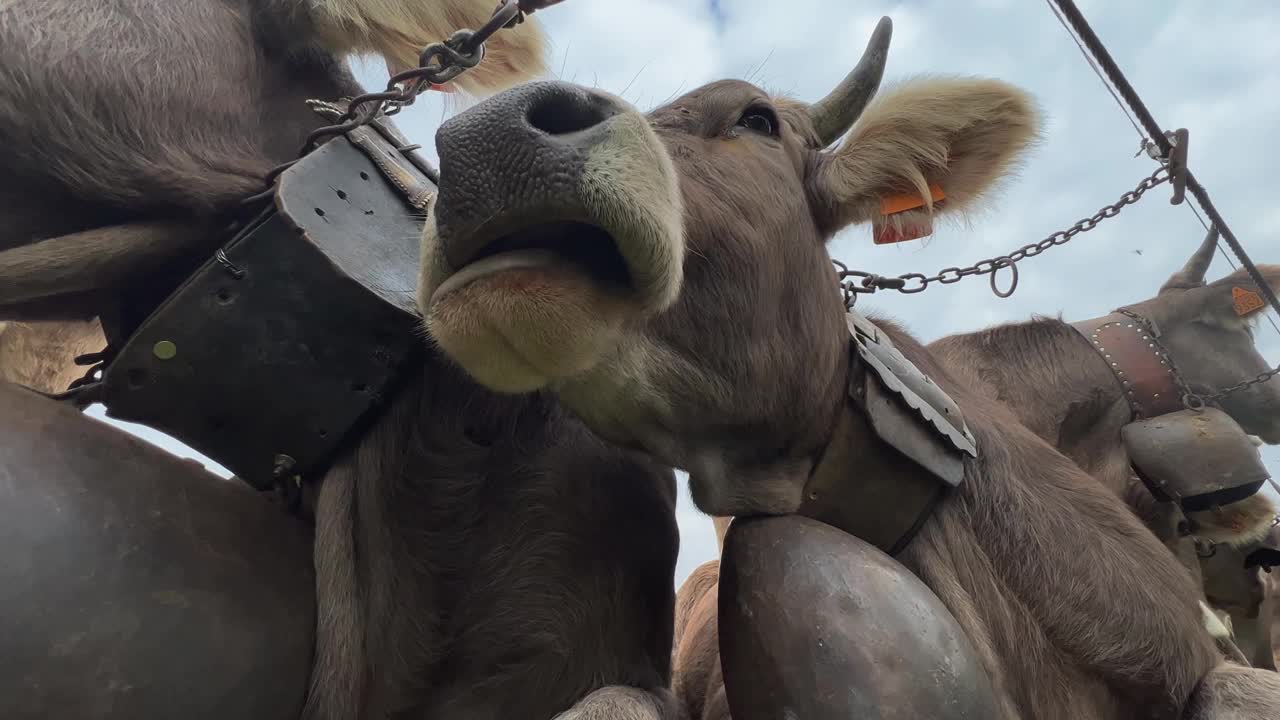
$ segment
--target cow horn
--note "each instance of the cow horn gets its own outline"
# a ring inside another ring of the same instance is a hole
[[[858,64],[832,92],[809,107],[808,112],[822,147],[828,146],[845,133],[858,118],[877,91],[882,78],[892,33],[892,21],[886,16],[879,21]]]
[[[1173,274],[1165,283],[1161,290],[1176,288],[1185,288],[1196,287],[1204,284],[1207,271],[1213,259],[1219,236],[1219,232],[1215,224],[1210,229],[1201,245],[1188,260],[1183,268]]]

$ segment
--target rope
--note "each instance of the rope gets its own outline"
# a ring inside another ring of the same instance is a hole
[[[1094,60],[1079,37],[1073,30],[1062,13],[1052,0],[1044,0],[1096,75],[1128,120],[1142,142],[1142,147],[1138,154],[1153,144],[1137,122],[1099,66]],[[1207,234],[1210,227],[1194,204],[1187,203],[1188,207]],[[1215,247],[1234,272],[1238,267],[1226,250],[1219,244]],[[1266,319],[1279,336],[1280,328],[1273,314],[1267,314]]]
[[[1148,138],[1103,73],[1078,36],[1074,33],[1060,10],[1054,5],[1052,0],[1044,0],[1069,36],[1075,43],[1081,54],[1093,70],[1105,88],[1115,101],[1143,142],[1143,148],[1147,147]]]
[[[1172,146],[1159,125],[1072,0],[1051,0],[1064,16],[1123,99],[1123,105],[1133,112],[1149,139],[1160,151],[1163,158],[1171,157]],[[1269,304],[1276,312],[1280,314],[1280,300],[1258,270],[1213,203],[1206,190],[1198,181],[1189,169],[1184,169],[1187,188],[1213,224],[1218,228],[1220,233]]]

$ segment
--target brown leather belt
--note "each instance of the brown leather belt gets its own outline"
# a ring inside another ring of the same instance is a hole
[[[1149,418],[1182,410],[1184,406],[1177,373],[1159,341],[1159,330],[1155,326],[1119,312],[1114,312],[1107,315],[1071,324],[1103,358],[1121,386],[1135,418]]]

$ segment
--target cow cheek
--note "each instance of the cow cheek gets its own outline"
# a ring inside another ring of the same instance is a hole
[[[499,278],[479,280],[434,302],[426,319],[429,332],[442,349],[478,382],[493,390],[505,393],[525,393],[541,390],[553,382],[588,371],[619,346],[625,321],[637,313],[634,303],[604,289],[581,274],[569,270],[551,273],[542,268],[528,271],[508,271]]]

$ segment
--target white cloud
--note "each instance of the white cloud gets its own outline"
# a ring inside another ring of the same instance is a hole
[[[988,0],[976,4],[934,0],[857,3],[855,12],[827,0],[721,0],[724,28],[715,27],[709,3],[678,0],[611,2],[571,0],[539,13],[553,41],[555,73],[617,93],[643,107],[718,76],[752,76],[768,88],[811,100],[821,96],[855,64],[878,17],[890,14],[895,24],[886,83],[922,72],[997,76],[1031,90],[1041,104],[1048,122],[1046,140],[989,211],[967,228],[944,227],[927,244],[875,247],[866,228],[850,230],[833,242],[833,254],[860,267],[885,274],[959,266],[1039,239],[1110,203],[1155,168],[1147,157],[1134,158],[1138,136],[1044,3]],[[1280,4],[1252,3],[1245,12],[1223,12],[1221,5],[1184,0],[1160,5],[1093,1],[1078,3],[1156,115],[1171,128],[1191,128],[1191,164],[1258,262],[1280,262],[1280,204],[1275,195],[1273,127],[1280,99]],[[1096,230],[1021,266],[1021,289],[1008,301],[994,298],[981,277],[913,296],[885,294],[861,301],[864,307],[884,308],[927,339],[1044,313],[1080,320],[1152,294],[1204,235],[1187,207],[1170,207],[1165,186]],[[682,489],[680,515],[683,538],[677,580],[716,551],[710,522],[689,504],[687,489]],[[433,93],[398,118],[403,130],[431,156],[434,131],[447,112],[443,97]],[[371,87],[386,82],[379,61],[361,63],[357,74]],[[1280,361],[1280,342],[1266,325],[1261,344],[1270,361]],[[1280,447],[1264,452],[1271,469],[1280,476]],[[1219,259],[1212,272],[1227,270]]]

